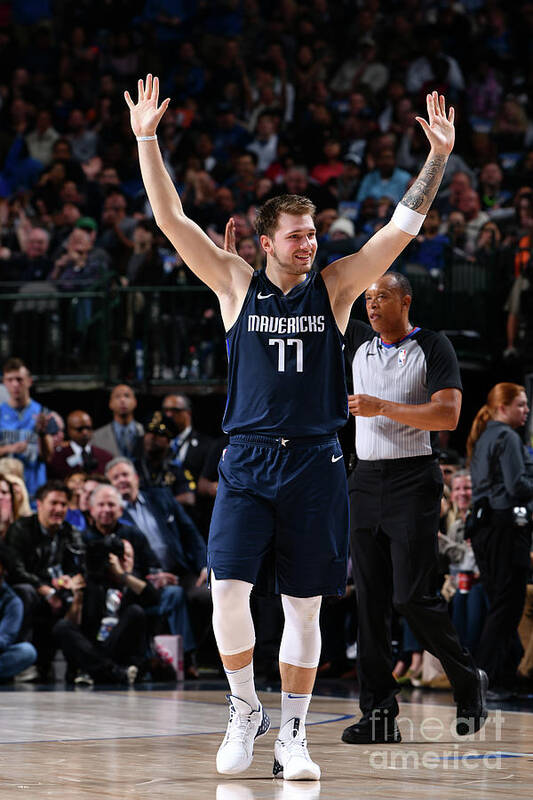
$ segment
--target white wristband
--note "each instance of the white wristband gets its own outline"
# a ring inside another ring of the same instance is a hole
[[[399,229],[411,235],[416,236],[419,232],[426,217],[426,215],[415,211],[400,203],[396,207],[391,219]]]
[[[157,135],[153,135],[149,136],[140,136],[136,137],[137,142],[146,141],[150,141],[157,140]]]

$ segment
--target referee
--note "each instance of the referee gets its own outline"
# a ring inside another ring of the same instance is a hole
[[[430,431],[456,428],[460,412],[462,388],[458,364],[452,345],[444,335],[410,325],[409,318],[412,290],[408,280],[402,274],[388,272],[366,290],[365,301],[371,327],[359,322],[350,323],[346,336],[355,394],[349,397],[349,410],[356,418],[356,440],[357,466],[351,477],[351,546],[358,605],[358,671],[362,720],[344,730],[342,740],[350,744],[398,742],[402,739],[395,719],[399,712],[396,696],[399,689],[392,675],[391,624],[392,606],[405,617],[418,640],[440,660],[452,684],[457,708],[456,732],[461,736],[479,730],[487,716],[485,700],[488,680],[485,673],[477,669],[470,654],[462,648],[448,615],[447,604],[437,592],[437,536],[443,483],[438,462],[432,448]]]

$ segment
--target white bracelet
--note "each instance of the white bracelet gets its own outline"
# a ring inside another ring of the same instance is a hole
[[[136,137],[137,142],[146,141],[150,141],[157,140],[157,135],[153,135],[149,136],[140,136]]]
[[[392,220],[399,229],[411,235],[416,236],[419,232],[426,217],[426,215],[415,211],[404,205],[400,202],[397,206],[392,216]]]

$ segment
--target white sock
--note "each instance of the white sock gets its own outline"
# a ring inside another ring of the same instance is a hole
[[[225,668],[226,675],[229,683],[231,694],[248,703],[254,711],[259,709],[260,703],[255,690],[254,679],[253,660],[247,666],[237,670],[229,670]]]
[[[301,722],[304,727],[308,710],[312,695],[300,693],[282,691],[280,733],[286,723],[293,718],[298,718]]]

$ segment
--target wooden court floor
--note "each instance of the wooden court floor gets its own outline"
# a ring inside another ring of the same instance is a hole
[[[311,754],[323,769],[321,782],[288,782],[271,778],[275,729],[257,743],[253,766],[243,775],[226,778],[215,773],[215,754],[228,720],[223,691],[136,688],[122,690],[64,689],[40,690],[25,685],[0,690],[0,800],[55,798],[63,800],[143,800],[165,798],[191,798],[195,800],[336,800],[340,798],[383,800],[400,799],[479,800],[533,797],[533,709],[525,703],[520,711],[492,709],[486,727],[477,735],[459,740],[453,732],[454,709],[449,695],[412,693],[404,697],[399,718],[404,742],[395,746],[347,746],[340,741],[341,730],[358,716],[355,699],[314,696],[309,716],[308,737]],[[259,696],[272,717],[273,729],[279,724],[279,694],[264,692]]]

